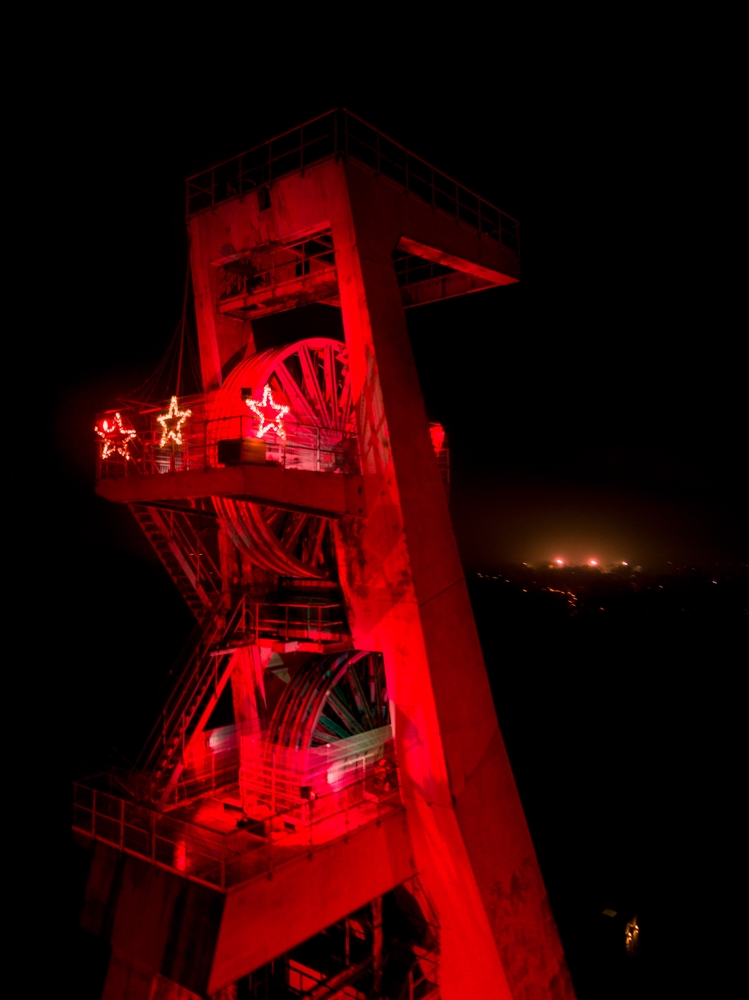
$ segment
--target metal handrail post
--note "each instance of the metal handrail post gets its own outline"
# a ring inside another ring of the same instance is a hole
[[[124,821],[125,803],[124,799],[120,799],[120,839],[119,846],[120,850],[124,850]]]
[[[97,793],[96,789],[93,790],[92,807],[92,825],[91,834],[95,839],[96,833],[96,815]]]

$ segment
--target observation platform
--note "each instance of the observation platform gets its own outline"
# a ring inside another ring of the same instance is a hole
[[[405,308],[519,280],[520,231],[518,221],[344,108],[333,110],[186,180],[186,209],[188,222],[207,212],[215,212],[232,201],[256,196],[260,212],[271,207],[271,190],[278,181],[331,160],[357,163],[395,191],[405,194],[415,208],[407,213],[409,228],[392,254]],[[218,312],[238,318],[249,319],[318,301],[338,304],[335,259],[331,234],[323,229],[288,241],[271,242],[248,250],[225,244],[210,265],[218,270]],[[434,215],[432,224],[418,215],[424,206]],[[451,222],[450,238],[445,240],[444,222]]]
[[[356,436],[320,427],[290,424],[283,440],[268,441],[236,436],[240,422],[237,418],[204,419],[205,396],[180,399],[180,405],[192,415],[180,429],[179,444],[171,441],[163,445],[159,417],[169,410],[169,401],[143,408],[127,407],[97,415],[97,493],[106,499],[119,503],[160,504],[181,503],[211,496],[243,500],[326,517],[363,516],[365,512]]]
[[[226,890],[274,869],[301,852],[308,852],[402,809],[390,725],[304,752],[263,742],[260,733],[229,726],[205,732],[199,746],[193,743],[182,777],[169,804],[156,809],[147,803],[148,775],[113,771],[74,784],[74,830],[206,885]],[[240,764],[239,743],[243,746]]]
[[[111,790],[111,774],[105,787],[94,781],[76,784],[73,828],[79,843],[91,852],[83,925],[97,934],[105,929],[97,923],[99,913],[112,912],[111,946],[118,957],[155,976],[162,973],[198,995],[210,994],[276,958],[414,875],[411,843],[399,791],[378,789],[371,778],[348,786],[336,799],[335,807],[316,816],[314,802],[274,815],[272,832],[265,837],[237,824],[242,814],[236,785],[168,813],[159,813]],[[191,914],[200,912],[200,947],[196,949]],[[301,901],[289,909],[289,899]]]
[[[75,783],[73,830],[186,878],[222,891],[229,891],[260,876],[272,878],[275,871],[289,861],[340,839],[352,837],[356,831],[372,824],[381,825],[387,817],[403,811],[398,790],[378,795],[350,785],[332,813],[322,807],[319,819],[312,804],[288,808],[273,815],[267,838],[238,824],[243,815],[237,785],[229,785],[210,796],[166,812],[155,811],[128,798],[92,787],[92,783]],[[254,829],[264,828],[262,821]]]
[[[337,517],[348,514],[362,517],[365,512],[361,476],[335,476],[330,474],[305,471],[290,472],[282,467],[246,465],[235,467],[189,470],[150,476],[127,476],[100,480],[96,487],[97,493],[108,500],[121,503],[158,504],[218,496],[264,504],[325,517]]]
[[[519,228],[516,220],[344,108],[337,108],[277,136],[186,180],[186,213],[188,218],[215,208],[228,201],[258,190],[278,179],[329,159],[350,158],[368,167],[385,180],[465,226],[502,245],[515,254],[519,254]]]

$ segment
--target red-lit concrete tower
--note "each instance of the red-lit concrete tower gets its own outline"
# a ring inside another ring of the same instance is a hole
[[[330,113],[187,181],[187,210],[203,390],[201,394],[101,416],[97,421],[100,495],[129,505],[198,619],[194,642],[136,771],[76,785],[75,827],[91,858],[84,925],[109,936],[112,948],[105,998],[222,996],[532,998],[573,996],[562,951],[498,726],[448,511],[443,432],[427,422],[406,328],[404,308],[519,280],[518,230],[515,221],[342,109]],[[346,339],[305,338],[282,347],[256,351],[252,320],[315,302],[340,310]],[[309,940],[339,940],[341,954],[321,969]],[[233,725],[213,726],[216,705],[231,692]],[[396,941],[393,906],[412,928]]]

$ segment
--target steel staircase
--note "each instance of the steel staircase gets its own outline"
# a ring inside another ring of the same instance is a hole
[[[202,733],[229,679],[232,651],[222,652],[244,625],[246,613],[243,599],[227,617],[223,609],[215,611],[204,627],[197,643],[185,663],[183,669],[176,672],[171,693],[161,716],[151,734],[137,765],[139,770],[147,774],[149,781],[149,796],[155,802],[164,804],[177,783],[184,768],[185,755],[192,739]]]
[[[131,504],[130,509],[193,613],[199,622],[205,622],[214,609],[221,590],[221,573],[213,557],[191,523],[191,515],[139,504]]]

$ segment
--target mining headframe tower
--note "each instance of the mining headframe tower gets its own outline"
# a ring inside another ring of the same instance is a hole
[[[344,109],[337,109],[187,180],[187,215],[202,391],[118,408],[96,418],[97,493],[113,502],[128,505],[197,619],[193,640],[174,673],[174,684],[135,770],[96,775],[75,784],[74,834],[88,860],[83,927],[107,938],[111,951],[104,1000],[287,998],[568,1000],[574,993],[499,728],[450,519],[447,492],[449,465],[444,429],[428,422],[406,329],[404,309],[519,280],[519,230],[513,219]],[[315,336],[258,352],[252,322],[314,303],[340,310],[345,340]],[[216,706],[231,697],[233,724],[214,725]]]

